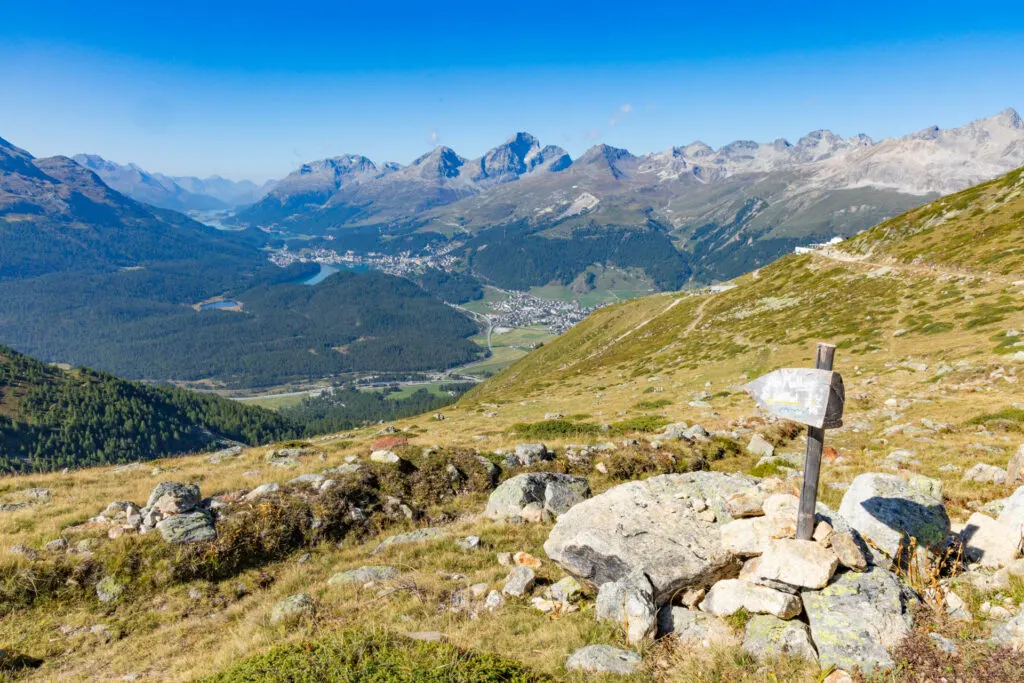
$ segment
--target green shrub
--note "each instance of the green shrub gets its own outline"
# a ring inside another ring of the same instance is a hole
[[[662,408],[673,404],[672,399],[662,398],[663,399],[641,401],[635,404],[634,408],[638,410],[653,410]]]
[[[558,419],[554,420],[546,420],[534,423],[516,423],[509,428],[509,433],[520,437],[540,439],[571,438],[596,435],[601,432],[600,427],[596,424],[584,422],[576,422],[565,419]]]
[[[315,641],[277,647],[264,654],[243,660],[229,669],[206,679],[206,683],[343,683],[528,683],[553,680],[547,676],[532,671],[517,662],[492,654],[466,651],[447,644],[414,641],[387,633],[368,634],[351,631],[331,635]]]

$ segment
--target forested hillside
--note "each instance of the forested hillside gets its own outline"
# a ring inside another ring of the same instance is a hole
[[[140,461],[203,449],[225,438],[253,445],[295,436],[300,430],[293,423],[275,413],[206,394],[144,385],[86,369],[64,370],[40,362],[0,346],[0,472],[40,471]]]

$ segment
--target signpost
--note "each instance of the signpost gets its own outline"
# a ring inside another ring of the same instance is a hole
[[[819,342],[817,349],[816,365],[815,369],[797,368],[780,369],[754,380],[744,387],[761,407],[773,415],[807,424],[808,432],[803,481],[797,520],[797,540],[811,540],[814,530],[815,512],[825,429],[841,427],[845,393],[841,374],[832,371],[836,346]]]

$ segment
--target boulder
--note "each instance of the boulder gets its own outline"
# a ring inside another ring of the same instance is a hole
[[[814,589],[819,589],[827,586],[839,563],[839,559],[833,551],[815,542],[792,539],[777,539],[772,541],[760,559],[758,574],[761,580],[784,583],[790,586]]]
[[[824,670],[831,666],[851,671],[857,665],[866,674],[890,668],[895,664],[889,650],[898,645],[911,630],[913,623],[907,605],[909,592],[903,589],[894,575],[883,569],[875,567],[864,573],[844,573],[837,576],[833,583],[820,591],[804,590],[801,595],[810,626],[813,641],[817,647],[820,665]]]
[[[294,485],[307,484],[317,488],[326,481],[326,477],[321,474],[315,474],[312,473],[308,474],[304,474],[294,478],[287,483]]]
[[[693,503],[699,499],[709,506],[718,522],[730,521],[725,502],[728,497],[755,484],[756,480],[744,475],[713,472],[662,475],[622,484],[577,505],[559,517],[543,547],[549,557],[569,572],[598,585],[619,580],[638,568],[646,574],[654,587],[656,604],[663,604],[680,588],[710,584],[734,574],[740,567],[735,555],[721,545],[718,523],[702,520]]]
[[[791,619],[803,612],[800,597],[762,586],[753,584],[737,579],[728,579],[715,583],[699,606],[700,610],[716,616],[722,617],[731,615],[743,609],[752,614],[769,614],[784,619]]]
[[[1024,649],[1024,610],[1020,610],[1016,616],[1002,623],[995,624],[992,628],[991,635],[991,639],[994,643],[1009,646],[1017,650]]]
[[[383,541],[372,551],[371,555],[376,555],[393,546],[428,541],[438,540],[447,537],[447,531],[442,527],[427,528],[419,529],[413,531],[395,535],[387,538]]]
[[[753,455],[761,457],[771,457],[774,453],[774,446],[765,439],[759,434],[754,434],[746,447],[746,451]]]
[[[523,473],[507,480],[491,493],[485,513],[492,520],[504,520],[513,519],[521,516],[523,508],[532,503],[536,503],[555,516],[563,514],[575,505],[586,499],[591,494],[587,478],[555,473],[538,473]]]
[[[562,603],[564,605],[572,603],[582,594],[583,587],[574,577],[566,577],[551,585],[544,593],[544,597],[549,600]]]
[[[943,545],[950,533],[950,522],[942,502],[920,489],[912,487],[900,477],[888,474],[870,473],[857,476],[844,495],[839,511],[840,516],[867,541],[873,542],[889,558],[895,558],[906,538],[913,537],[921,547],[936,549]]]
[[[1001,484],[1006,482],[1007,472],[1001,468],[982,463],[977,463],[963,473],[962,480],[980,483]]]
[[[519,444],[515,447],[513,459],[518,466],[528,467],[536,464],[540,462],[553,459],[554,453],[548,450],[545,444],[539,443],[531,443],[529,444]]]
[[[1006,478],[1006,484],[1015,485],[1024,481],[1024,444],[1020,444],[1015,454],[1010,460],[1007,467]]]
[[[648,577],[638,569],[618,581],[604,583],[599,587],[595,610],[597,620],[611,620],[621,625],[626,633],[627,642],[634,645],[656,635],[657,619],[657,609],[654,602],[654,590]]]
[[[491,590],[488,594],[484,604],[485,608],[490,612],[493,612],[499,608],[504,604],[504,598],[502,594],[495,590]]]
[[[726,500],[726,509],[730,516],[736,519],[760,516],[764,514],[763,509],[763,504],[765,496],[764,492],[760,487],[754,486],[729,496]]]
[[[149,497],[146,508],[159,510],[165,514],[179,514],[195,510],[199,505],[201,498],[199,487],[193,484],[187,484],[176,482],[161,482],[154,488]]]
[[[515,566],[507,577],[505,584],[502,590],[502,594],[514,597],[523,597],[531,591],[534,585],[536,575],[532,568],[524,566]]]
[[[194,512],[166,517],[155,525],[166,542],[175,544],[210,541],[217,537],[216,530],[209,515],[203,512]]]
[[[978,563],[987,568],[998,568],[1008,565],[1018,557],[1020,548],[1020,533],[1015,534],[1011,527],[979,512],[974,512],[960,532],[960,538],[964,544],[966,560]]]
[[[565,665],[567,670],[591,673],[621,675],[625,676],[635,673],[643,663],[639,654],[606,645],[589,645],[575,651],[567,660]]]
[[[395,452],[388,450],[374,450],[370,456],[370,460],[377,463],[393,465],[398,465],[401,463],[401,459]]]
[[[756,614],[748,621],[742,646],[745,651],[759,658],[772,658],[780,656],[794,657],[817,663],[817,654],[811,639],[810,629],[802,622],[795,620],[786,621],[767,614]]]
[[[370,565],[344,571],[333,575],[328,581],[329,584],[339,585],[352,584],[364,584],[372,582],[382,582],[392,580],[400,576],[400,572],[393,567],[380,565]]]
[[[1024,485],[1015,490],[1013,494],[1005,500],[1002,511],[998,514],[998,521],[1006,525],[1014,531],[1015,536],[1019,538],[1024,532]]]
[[[287,622],[311,615],[315,612],[316,605],[311,595],[304,593],[293,595],[278,602],[272,609],[270,615],[270,623],[276,623]]]
[[[467,536],[457,540],[456,544],[460,549],[467,550],[477,550],[480,546],[480,536]]]
[[[257,500],[270,494],[278,491],[280,488],[279,484],[273,482],[260,485],[248,493],[243,498],[243,500],[251,502]]]

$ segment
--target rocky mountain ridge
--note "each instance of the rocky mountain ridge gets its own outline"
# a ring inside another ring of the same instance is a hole
[[[146,171],[134,163],[120,164],[94,154],[78,154],[72,157],[76,162],[94,172],[110,187],[138,201],[161,208],[177,211],[208,211],[223,210],[256,202],[273,186],[273,180],[261,186],[247,180],[233,181],[217,176],[201,179],[193,176],[177,177]]]

